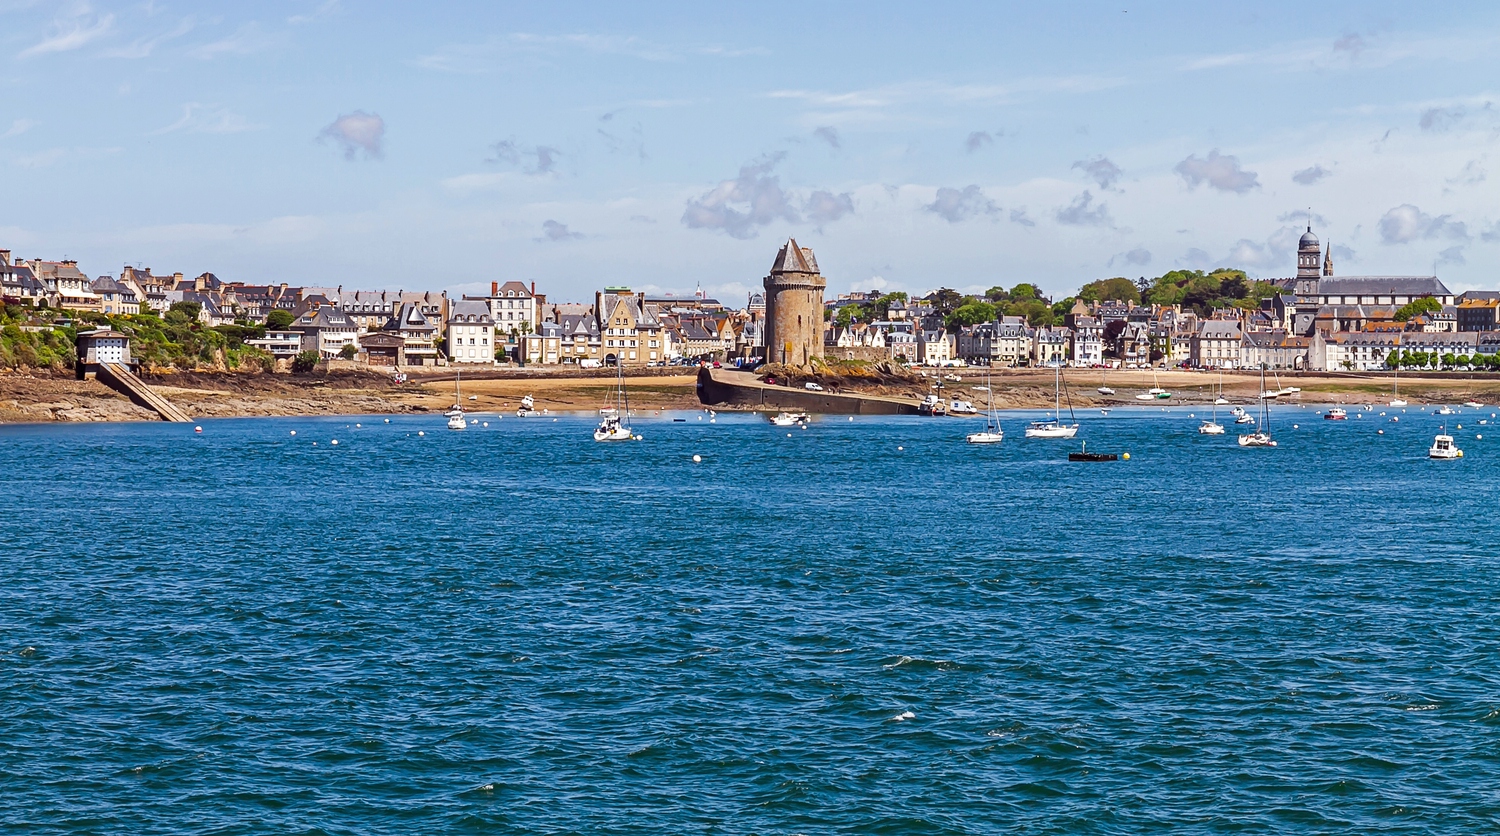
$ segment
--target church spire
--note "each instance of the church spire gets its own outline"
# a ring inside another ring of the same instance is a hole
[[[1333,274],[1333,264],[1331,256],[1331,241],[1326,248],[1323,269],[1323,277],[1331,277]]]

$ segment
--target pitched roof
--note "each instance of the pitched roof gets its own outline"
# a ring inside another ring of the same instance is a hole
[[[771,271],[772,273],[791,272],[818,273],[818,267],[814,256],[810,248],[801,248],[794,239],[789,238],[787,242],[779,251]]]
[[[1451,291],[1434,276],[1343,276],[1319,279],[1316,296],[1336,295],[1418,295],[1451,296]]]

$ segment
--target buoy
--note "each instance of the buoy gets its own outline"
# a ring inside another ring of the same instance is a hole
[[[1462,424],[1458,424],[1456,428],[1460,430],[1463,429],[1463,425]]]
[[[789,433],[787,435],[788,438],[792,437],[792,435],[793,434]]]
[[[1122,460],[1126,461],[1130,460],[1130,454],[1127,452],[1122,454]]]
[[[201,426],[195,426],[194,430],[196,434],[197,433],[202,433],[202,429]]]
[[[291,436],[295,436],[297,435],[297,431],[293,430],[289,432]]]
[[[355,427],[357,428],[361,428],[362,426],[362,424],[358,423],[356,423]]]
[[[898,451],[904,451],[904,447],[902,446],[898,446]]]
[[[334,439],[330,441],[330,445],[335,446],[337,446],[339,443],[337,439]]]
[[[483,422],[482,426],[486,428],[490,425],[489,424],[486,420],[486,422]]]
[[[805,431],[806,430],[808,429],[808,425],[804,424],[802,426],[801,424],[801,429]]]
[[[385,420],[384,418],[384,423],[388,424],[390,423],[390,419],[386,418]]]
[[[1299,429],[1299,425],[1298,424],[1294,424],[1293,427],[1294,431],[1296,429]]]
[[[419,431],[418,434],[419,437],[425,436],[425,432],[423,431]]]
[[[1482,440],[1484,435],[1480,434],[1476,434],[1476,440]]]
[[[695,454],[692,458],[695,463],[701,463],[702,459],[701,455]]]
[[[1384,431],[1385,430],[1381,429],[1377,431],[1378,436],[1379,435],[1384,435]]]
[[[849,416],[848,420],[851,422],[854,420],[852,416]]]

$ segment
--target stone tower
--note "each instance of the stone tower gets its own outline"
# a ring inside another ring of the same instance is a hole
[[[764,278],[766,331],[765,335],[766,361],[805,366],[814,357],[823,357],[823,295],[826,285],[810,248],[801,248],[794,239],[789,239],[778,254],[769,275]]]
[[[1297,260],[1297,273],[1294,293],[1300,297],[1317,296],[1320,275],[1321,247],[1318,239],[1312,232],[1309,224],[1306,232],[1300,237]]]

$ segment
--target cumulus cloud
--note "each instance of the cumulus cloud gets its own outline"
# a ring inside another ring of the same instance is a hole
[[[359,151],[363,151],[366,159],[380,159],[383,155],[383,140],[386,126],[383,119],[377,114],[356,111],[340,116],[322,130],[318,136],[318,140],[331,140],[342,149],[346,160],[355,160]]]
[[[581,233],[570,231],[567,225],[548,218],[542,225],[543,229],[542,236],[534,240],[542,242],[553,242],[584,238]]]
[[[1430,216],[1412,204],[1404,204],[1390,210],[1380,219],[1378,226],[1381,239],[1388,244],[1400,244],[1429,239],[1444,238],[1468,240],[1469,235],[1464,222],[1452,220],[1452,215]]]
[[[1108,265],[1112,267],[1117,263],[1132,266],[1143,266],[1150,263],[1153,255],[1143,247],[1138,247],[1129,251],[1115,255],[1109,260]]]
[[[823,225],[834,222],[847,215],[855,213],[851,193],[838,194],[821,190],[813,192],[805,203],[804,210],[809,218],[821,229]]]
[[[758,228],[779,220],[797,224],[801,219],[792,203],[791,195],[781,188],[778,177],[771,173],[785,155],[779,153],[742,166],[736,178],[722,181],[714,188],[687,203],[682,221],[688,228],[721,230],[732,237],[746,239],[755,237]]]
[[[524,173],[531,175],[543,175],[555,173],[557,158],[563,154],[558,149],[548,146],[523,147],[513,138],[494,143],[491,147],[494,156],[485,162],[511,165],[519,168]]]
[[[830,146],[835,149],[841,148],[840,140],[838,132],[836,128],[832,126],[822,126],[812,131],[815,137],[825,142]]]
[[[1122,169],[1105,157],[1101,156],[1093,159],[1077,161],[1072,165],[1073,169],[1082,170],[1086,176],[1095,181],[1102,190],[1111,190],[1122,175]]]
[[[1310,226],[1325,227],[1329,225],[1327,219],[1309,209],[1286,212],[1277,216],[1277,221],[1281,223],[1292,224],[1298,227]]]
[[[1243,169],[1237,157],[1230,155],[1221,155],[1217,149],[1212,149],[1205,159],[1191,155],[1179,163],[1174,169],[1191,189],[1203,183],[1216,190],[1242,194],[1259,187],[1257,174]]]
[[[937,190],[935,202],[924,207],[929,211],[939,215],[950,223],[956,223],[981,215],[993,215],[1000,212],[1000,207],[985,196],[981,188],[975,183],[960,189],[942,187]]]
[[[1295,182],[1302,185],[1311,185],[1330,175],[1332,172],[1324,168],[1318,163],[1313,166],[1294,172],[1291,179]]]
[[[1463,119],[1466,114],[1465,109],[1460,106],[1447,107],[1434,107],[1424,110],[1419,118],[1419,127],[1425,131],[1442,131],[1454,126]]]
[[[1462,245],[1456,245],[1443,250],[1438,253],[1438,263],[1443,264],[1455,264],[1462,265],[1467,262],[1463,255],[1463,249]]]
[[[1199,248],[1189,248],[1184,255],[1179,261],[1189,267],[1195,269],[1207,269],[1212,263],[1212,258],[1207,252]]]
[[[974,131],[969,134],[965,142],[965,148],[967,153],[973,153],[983,148],[993,144],[993,137],[989,132],[981,131]]]
[[[1036,227],[1036,222],[1028,214],[1025,208],[1012,209],[1009,214],[1009,220],[1013,223],[1027,227]]]
[[[1480,236],[1482,240],[1489,243],[1500,242],[1500,222],[1495,222],[1486,229],[1482,231]]]
[[[1057,211],[1056,218],[1059,223],[1067,225],[1094,226],[1109,226],[1113,223],[1106,204],[1101,203],[1094,207],[1092,192],[1086,191],[1074,198],[1068,206]]]

